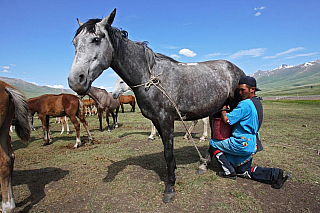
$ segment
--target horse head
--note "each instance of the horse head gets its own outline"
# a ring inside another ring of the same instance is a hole
[[[113,98],[116,99],[120,97],[120,95],[121,95],[128,90],[132,89],[119,77],[117,81],[113,91],[112,94]]]
[[[112,24],[116,13],[116,9],[114,9],[113,12],[102,20],[100,19],[91,19],[85,23],[83,23],[78,20],[80,26],[76,33],[73,41],[76,51],[72,66],[69,74],[68,79],[69,87],[76,92],[81,95],[87,94],[90,88],[93,81],[102,74],[102,72],[110,66],[113,54],[114,51],[106,28]]]

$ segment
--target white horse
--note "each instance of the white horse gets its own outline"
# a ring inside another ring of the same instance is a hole
[[[116,84],[112,93],[114,97],[119,97],[125,92],[129,90],[131,90],[131,88],[119,77],[116,82]],[[209,117],[207,117],[202,119],[201,119],[204,125],[204,129],[203,134],[200,138],[200,141],[205,141],[208,137],[208,131],[207,131],[209,123]],[[198,120],[194,120],[191,125],[189,129],[186,133],[183,138],[187,140],[190,139],[190,134],[189,136],[188,132],[191,134],[194,128],[198,122]],[[152,122],[151,123],[151,133],[148,138],[148,140],[154,140],[156,137],[156,129]]]

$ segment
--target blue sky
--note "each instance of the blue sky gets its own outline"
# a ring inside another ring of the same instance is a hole
[[[58,87],[68,88],[67,78],[73,61],[75,51],[72,41],[75,32],[78,28],[77,17],[83,22],[92,18],[102,18],[110,14],[113,9],[117,7],[117,12],[113,26],[126,30],[129,34],[129,39],[136,41],[147,41],[154,52],[158,52],[172,57],[181,62],[195,62],[222,59],[231,61],[243,70],[247,74],[251,74],[259,70],[269,70],[278,67],[282,64],[295,65],[320,59],[320,17],[319,12],[320,4],[319,0],[231,0],[169,0],[134,0],[124,1],[118,0],[110,1],[106,0],[82,1],[57,0],[53,1],[41,0],[1,0],[0,15],[0,76],[17,78],[43,86],[48,85]],[[117,77],[116,73],[111,69],[107,69],[92,85],[99,87],[103,87],[109,91],[113,90]]]

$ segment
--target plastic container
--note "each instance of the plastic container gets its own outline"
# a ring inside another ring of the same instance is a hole
[[[231,135],[232,127],[228,124],[226,124],[223,120],[222,122],[222,118],[212,118],[212,124],[213,138],[217,139],[218,140],[224,140],[230,137]]]

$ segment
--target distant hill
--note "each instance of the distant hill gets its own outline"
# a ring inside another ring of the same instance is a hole
[[[36,97],[45,94],[54,94],[67,93],[74,94],[74,92],[72,90],[68,89],[57,89],[46,86],[39,86],[35,84],[31,83],[18,79],[14,78],[0,77],[0,80],[5,82],[13,86],[24,93],[27,98]]]
[[[305,95],[320,95],[320,59],[315,61],[309,62],[295,66],[282,64],[281,66],[275,69],[266,71],[262,71],[260,70],[251,75],[256,78],[258,86],[262,91],[257,94],[260,96],[280,96]]]

